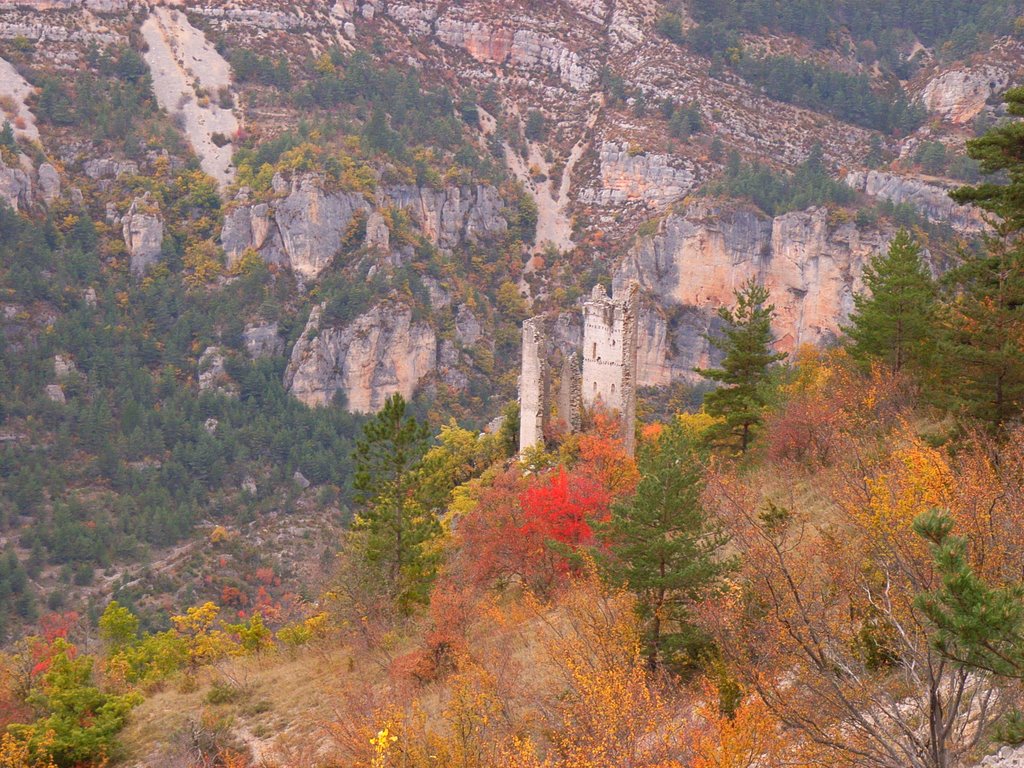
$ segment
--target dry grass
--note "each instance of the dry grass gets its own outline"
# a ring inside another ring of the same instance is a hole
[[[147,697],[144,703],[134,711],[129,725],[122,735],[130,765],[163,765],[167,754],[175,749],[197,722],[214,730],[221,729],[227,742],[246,745],[258,759],[276,760],[279,752],[292,752],[296,743],[318,743],[321,752],[327,751],[324,724],[334,716],[339,681],[353,674],[348,651],[343,648],[309,648],[292,655],[285,653],[231,660],[213,669],[203,670],[194,682],[184,677],[170,681],[162,691]],[[230,700],[218,704],[217,691],[231,691]]]

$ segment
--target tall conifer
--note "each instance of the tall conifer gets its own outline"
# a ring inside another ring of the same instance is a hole
[[[417,468],[428,447],[428,431],[426,426],[407,413],[407,404],[400,394],[388,398],[382,410],[365,426],[362,439],[358,441],[355,453],[354,499],[361,507],[352,528],[365,532],[365,557],[368,563],[379,568],[386,590],[403,611],[410,611],[415,604],[426,602],[437,565],[435,556],[429,550],[429,543],[441,533],[440,524],[431,511],[424,509],[417,499]]]
[[[736,308],[721,307],[717,313],[726,325],[722,336],[707,336],[710,343],[725,354],[720,369],[696,369],[699,374],[722,385],[705,397],[705,409],[707,413],[725,419],[720,431],[725,439],[737,442],[741,451],[745,452],[754,436],[754,430],[763,422],[763,412],[768,400],[769,371],[772,364],[786,358],[786,353],[775,353],[771,351],[772,337],[771,324],[774,314],[774,306],[767,304],[770,295],[767,289],[751,278],[735,292]]]
[[[599,536],[608,544],[607,572],[613,582],[625,586],[638,596],[638,611],[644,624],[644,638],[649,666],[653,669],[666,660],[680,660],[700,647],[701,635],[689,620],[689,607],[713,590],[722,577],[734,567],[734,561],[721,557],[720,553],[728,538],[719,525],[705,512],[701,500],[704,483],[704,457],[694,436],[678,423],[665,430],[656,442],[642,446],[637,457],[641,478],[634,497],[613,506],[609,522],[598,527]]]
[[[876,255],[864,269],[863,280],[868,292],[854,296],[855,311],[850,318],[851,326],[844,329],[850,339],[850,352],[857,359],[881,359],[897,372],[907,366],[920,367],[927,363],[934,340],[936,312],[936,287],[929,271],[922,260],[919,247],[905,230],[900,230],[891,242],[887,252]]]

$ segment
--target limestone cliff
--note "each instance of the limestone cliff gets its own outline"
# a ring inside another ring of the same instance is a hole
[[[971,206],[958,205],[948,196],[949,188],[912,177],[872,170],[865,172],[857,171],[848,173],[844,180],[848,186],[868,195],[892,202],[909,204],[930,221],[945,223],[962,232],[976,233],[981,231],[986,227],[981,211]]]
[[[371,412],[380,408],[388,396],[398,392],[409,399],[421,380],[437,368],[438,346],[434,330],[427,324],[414,319],[411,308],[399,304],[381,303],[343,327],[334,327],[324,323],[324,305],[314,307],[303,334],[293,349],[285,375],[285,385],[292,394],[307,405],[318,406],[330,403],[337,391],[344,393],[350,411]]]
[[[699,202],[691,205],[681,214],[668,216],[654,236],[641,240],[618,266],[614,275],[615,291],[636,279],[657,304],[641,314],[639,350],[641,385],[664,384],[674,377],[692,377],[692,367],[706,363],[710,351],[702,335],[711,326],[714,309],[732,302],[734,289],[753,276],[770,288],[777,318],[775,328],[778,350],[791,351],[803,343],[820,344],[834,338],[840,325],[848,316],[864,262],[887,244],[889,233],[871,230],[861,231],[851,222],[831,223],[828,211],[819,207],[770,218],[749,207]]]
[[[164,223],[157,207],[149,199],[148,194],[134,200],[122,220],[122,233],[130,258],[131,271],[136,274],[141,274],[159,259],[161,253],[164,230]]]
[[[957,69],[945,72],[931,79],[924,88],[921,94],[922,100],[927,108],[956,124],[968,123],[984,109],[989,98],[1002,92],[1009,83],[1009,74],[1004,68],[993,66],[980,66],[971,68]]]
[[[398,186],[379,191],[373,203],[361,193],[327,190],[319,176],[302,174],[288,180],[279,175],[274,180],[275,197],[267,202],[249,203],[249,190],[243,190],[225,217],[221,238],[230,265],[234,264],[246,249],[253,248],[268,262],[288,266],[304,279],[316,279],[333,260],[356,214],[394,207],[406,210],[425,236],[440,248],[451,248],[505,231],[508,225],[502,214],[503,203],[495,187],[480,185],[438,189],[410,186]],[[382,216],[374,213],[367,227],[366,244],[387,248],[390,234]]]
[[[612,142],[603,142],[599,149],[599,184],[594,188],[582,190],[580,196],[581,202],[592,202],[601,205],[620,205],[630,202],[638,202],[654,208],[663,206],[683,197],[697,186],[697,180],[694,170],[688,164],[664,155],[631,151],[630,147]]]

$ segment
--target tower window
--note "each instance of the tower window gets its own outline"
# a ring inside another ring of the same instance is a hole
[[[592,343],[592,358],[596,358],[597,357],[596,348],[596,343]]]

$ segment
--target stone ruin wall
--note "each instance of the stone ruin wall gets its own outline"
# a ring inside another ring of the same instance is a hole
[[[620,414],[625,449],[632,455],[634,446],[637,368],[637,285],[632,283],[625,300],[609,298],[602,286],[596,286],[583,308],[582,372],[577,362],[578,354],[561,354],[560,361],[553,360],[554,349],[549,339],[549,318],[540,316],[527,320],[523,326],[522,367],[520,387],[520,450],[542,443],[551,420],[552,404],[570,432],[580,432],[582,408],[599,406]],[[557,403],[552,403],[550,374],[557,365],[560,381]]]
[[[545,318],[541,316],[527,319],[523,325],[522,350],[522,365],[520,385],[520,433],[519,440],[520,450],[543,442],[549,414],[549,383],[547,365],[547,332]]]

